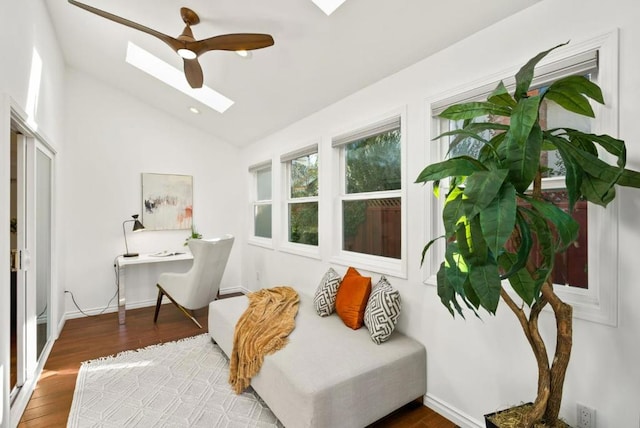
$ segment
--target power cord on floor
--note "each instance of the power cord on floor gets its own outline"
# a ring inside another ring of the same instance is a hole
[[[118,295],[119,283],[119,271],[117,268],[117,256],[113,264],[114,270],[116,290],[114,294],[107,304],[99,313],[95,314],[89,314],[82,310],[76,301],[74,296],[72,292],[68,290],[64,292],[70,294],[73,303],[80,313],[88,317],[93,317],[101,315],[107,310],[114,299]]]

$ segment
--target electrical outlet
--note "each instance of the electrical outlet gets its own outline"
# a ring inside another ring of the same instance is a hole
[[[577,403],[577,419],[576,428],[596,428],[596,413],[595,409],[589,407],[583,404]]]

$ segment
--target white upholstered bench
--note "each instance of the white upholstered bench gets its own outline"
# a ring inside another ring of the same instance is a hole
[[[356,331],[348,328],[336,314],[326,317],[319,317],[314,310],[312,297],[300,293],[300,304],[294,331],[290,334],[290,342],[281,350],[266,357],[259,374],[252,379],[252,386],[282,423],[289,428],[318,427],[363,428],[426,393],[426,350],[422,344],[396,331],[387,342],[377,345],[371,339],[365,326]],[[248,299],[244,296],[213,301],[209,307],[209,334],[227,355],[231,355],[235,324],[248,305]]]

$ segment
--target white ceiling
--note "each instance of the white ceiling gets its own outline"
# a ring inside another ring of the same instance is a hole
[[[232,52],[214,51],[200,57],[205,84],[236,101],[223,115],[202,105],[124,62],[128,40],[178,68],[182,69],[182,61],[169,47],[156,38],[97,16],[74,6],[63,0],[46,0],[51,17],[68,64],[217,137],[239,146],[245,145],[286,126],[332,103],[535,3],[540,0],[466,0],[444,1],[412,0],[348,0],[330,16],[326,16],[311,0],[185,0],[181,1],[135,0],[80,0],[85,3],[170,35],[177,37],[184,27],[179,11],[183,5],[199,13],[201,23],[192,27],[196,40],[228,33],[266,33],[274,36],[274,47],[254,51],[251,59],[244,59]],[[197,116],[187,109],[195,105],[203,112]]]

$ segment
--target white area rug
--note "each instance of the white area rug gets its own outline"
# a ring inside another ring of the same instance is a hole
[[[78,376],[67,426],[71,428],[98,427],[145,427],[282,427],[282,425],[252,389],[240,395],[234,393],[228,383],[228,360],[218,346],[214,344],[207,333],[191,338],[149,347],[82,363]]]

